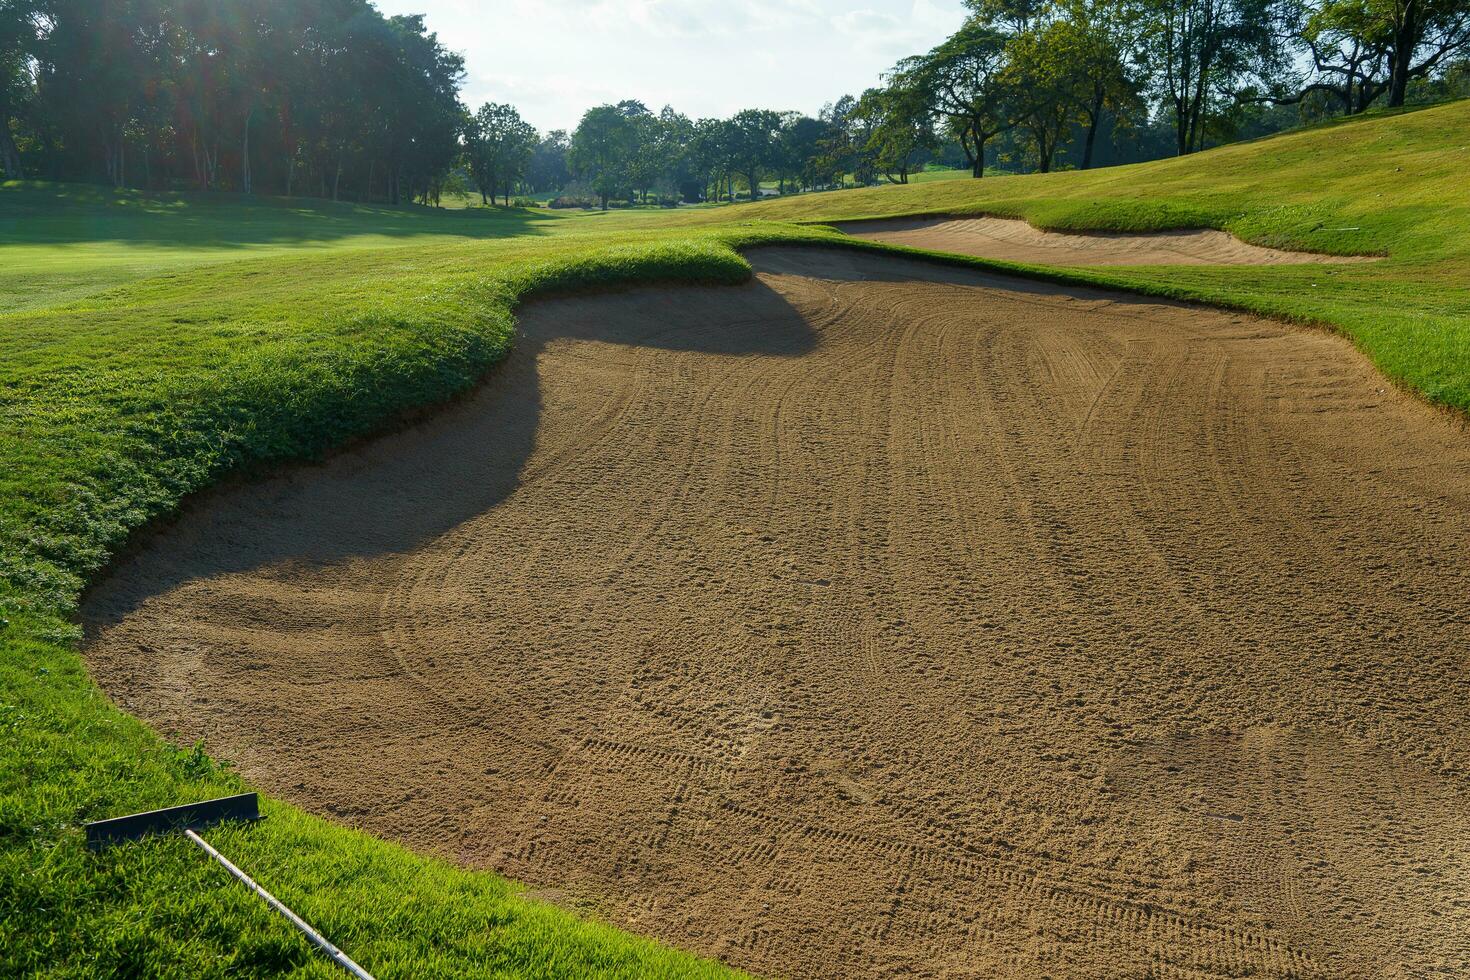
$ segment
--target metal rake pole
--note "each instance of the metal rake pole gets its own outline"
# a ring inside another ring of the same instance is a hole
[[[375,980],[375,978],[281,902],[221,854],[193,830],[185,828],[184,834],[237,879],[293,924],[306,938],[329,956],[336,964],[360,980]]]

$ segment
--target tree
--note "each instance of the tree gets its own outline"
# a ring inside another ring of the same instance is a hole
[[[1176,153],[1183,155],[1200,149],[1212,115],[1225,111],[1234,101],[1233,87],[1255,64],[1270,60],[1276,52],[1271,25],[1270,0],[1142,0],[1145,17],[1140,52],[1159,93],[1173,117],[1176,134]]]
[[[538,141],[536,130],[525,122],[513,106],[495,103],[485,103],[467,123],[466,153],[471,177],[480,193],[482,203],[494,203],[497,190],[504,190],[507,205],[511,186],[515,180],[525,174]]]
[[[361,176],[357,195],[431,200],[457,154],[462,113],[457,93],[464,66],[414,17],[385,18],[363,0],[0,0],[0,109],[6,110],[0,157],[12,158],[18,150],[30,170],[60,179],[104,180],[119,186],[150,186],[188,180],[203,190],[230,189],[247,193],[262,187],[296,194],[300,181],[314,176],[317,193],[338,195],[345,175]],[[24,136],[19,146],[6,146],[12,130]]]
[[[1339,101],[1347,114],[1361,113],[1386,92],[1390,108],[1403,105],[1411,82],[1428,77],[1448,64],[1459,54],[1470,49],[1470,4],[1463,0],[1304,0],[1287,5],[1283,16],[1291,43],[1311,61],[1308,75],[1294,84],[1265,83],[1265,94],[1246,93],[1247,98],[1279,104],[1300,103],[1315,92],[1327,93]]]
[[[389,202],[398,205],[402,188],[406,188],[411,201],[417,187],[428,194],[435,176],[444,174],[459,155],[464,111],[457,98],[457,90],[464,73],[462,57],[443,49],[433,33],[426,33],[422,15],[392,17],[387,21],[385,38],[393,71],[381,88],[380,110],[385,125],[379,132],[378,150],[387,161]]]
[[[858,165],[859,144],[856,138],[858,100],[850,95],[844,95],[835,102],[825,105],[818,116],[825,130],[818,142],[818,153],[810,164],[817,182],[824,182],[844,186],[847,173],[853,173]]]
[[[548,132],[538,143],[532,154],[528,172],[528,180],[534,191],[554,191],[563,189],[571,178],[567,160],[571,149],[570,138],[564,129]]]
[[[697,174],[692,155],[696,124],[687,116],[674,110],[671,106],[664,106],[659,115],[655,151],[661,163],[658,169],[658,182],[661,193],[683,200],[696,201],[700,199],[704,184],[702,177]]]
[[[1016,122],[1040,172],[1049,172],[1063,136],[1075,119],[1075,66],[1067,59],[1063,41],[1067,28],[1062,22],[1056,21],[1037,31],[1029,31],[1012,36],[1007,45],[1007,63],[1002,73],[1002,83],[1010,95]]]
[[[778,141],[779,175],[783,194],[788,181],[795,182],[803,189],[809,189],[821,181],[822,176],[815,162],[821,154],[822,141],[827,132],[827,126],[821,120],[793,112],[783,115]]]
[[[910,79],[899,79],[882,88],[868,89],[858,103],[857,112],[866,124],[866,138],[862,150],[872,167],[885,175],[891,183],[907,184],[910,171],[924,160],[935,144],[931,113],[923,90],[916,87]]]
[[[630,189],[636,193],[641,201],[646,202],[648,193],[659,181],[665,170],[664,152],[667,148],[662,134],[660,122],[641,102],[629,101],[620,104],[629,123],[632,139],[632,147],[627,163],[627,173]]]
[[[27,109],[33,90],[32,65],[39,46],[39,27],[42,10],[41,4],[32,0],[8,0],[0,6],[0,164],[7,178],[17,179],[22,176],[21,154],[12,133],[13,120]]]
[[[926,54],[905,59],[897,66],[894,77],[904,85],[922,93],[931,110],[946,118],[948,132],[960,142],[975,178],[983,177],[985,148],[987,141],[1014,126],[1010,93],[1005,75],[1007,36],[973,15],[954,35]]]
[[[1065,66],[1068,74],[1066,95],[1082,118],[1085,128],[1080,169],[1089,169],[1093,163],[1096,140],[1105,110],[1116,116],[1137,105],[1140,85],[1132,70],[1129,53],[1137,45],[1140,13],[1135,0],[1065,0],[1062,17],[1048,32],[1051,56]]]
[[[692,170],[699,178],[706,189],[704,199],[718,202],[722,199],[725,187],[729,184],[733,166],[731,151],[730,125],[727,121],[711,118],[703,118],[694,123],[688,158]]]
[[[770,110],[746,109],[731,118],[727,132],[728,146],[733,171],[747,179],[752,201],[760,197],[760,182],[765,173],[772,168],[777,159],[781,117],[779,113]]]
[[[587,110],[572,137],[570,163],[577,175],[588,183],[599,197],[602,210],[607,211],[610,198],[628,185],[628,167],[636,148],[636,134],[629,115],[617,105],[603,105]]]

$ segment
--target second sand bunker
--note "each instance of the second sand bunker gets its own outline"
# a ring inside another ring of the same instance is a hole
[[[992,217],[964,218],[902,218],[840,223],[838,229],[856,237],[926,249],[1022,263],[1067,266],[1162,265],[1255,265],[1321,263],[1336,264],[1375,261],[1374,257],[1344,257],[1275,249],[1249,244],[1224,232],[1211,229],[1190,229],[1145,233],[1076,233],[1043,231],[1021,220]]]
[[[1340,338],[1234,315],[846,252],[772,250],[753,255],[759,278],[745,287],[649,290],[530,304],[517,351],[474,396],[428,422],[332,459],[205,500],[120,567],[87,603],[90,665],[123,707],[232,761],[257,785],[307,808],[470,865],[497,869],[613,922],[754,971],[790,976],[1373,977],[1470,971],[1470,441],[1461,427],[1393,390]]]

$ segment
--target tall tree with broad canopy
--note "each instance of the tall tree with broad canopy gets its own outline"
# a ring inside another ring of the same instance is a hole
[[[797,183],[802,189],[809,189],[821,182],[820,168],[814,164],[821,154],[821,144],[828,127],[820,120],[795,112],[783,113],[779,142],[781,192],[785,192],[788,181]]]
[[[1243,100],[1286,104],[1299,103],[1315,92],[1328,93],[1342,104],[1345,114],[1360,114],[1386,93],[1388,107],[1403,106],[1411,82],[1428,77],[1470,49],[1470,3],[1465,0],[1292,0],[1286,4],[1282,16],[1294,47],[1310,62],[1308,75],[1292,84],[1282,84],[1278,78],[1266,78],[1262,95],[1253,91],[1242,93]]]
[[[0,166],[8,179],[19,179],[22,175],[21,155],[12,132],[12,122],[22,113],[28,111],[34,84],[32,73],[40,41],[40,28],[44,7],[40,0],[5,0],[0,6]]]
[[[867,121],[867,139],[862,151],[875,169],[883,174],[890,183],[908,184],[910,172],[928,158],[936,142],[932,117],[924,91],[916,87],[908,79],[893,79],[887,86],[867,90],[858,102],[857,113]]]
[[[704,183],[706,200],[720,201],[731,184],[733,169],[733,160],[731,148],[731,126],[727,121],[715,118],[703,118],[695,121],[692,141],[688,154],[691,167]]]
[[[983,177],[986,144],[989,140],[1013,127],[1012,98],[1005,70],[1007,62],[1007,36],[978,17],[972,15],[955,34],[926,54],[904,59],[896,67],[893,78],[906,87],[923,94],[932,110],[946,119],[948,132],[958,140],[976,178]]]
[[[4,133],[20,132],[22,163],[33,173],[56,179],[103,180],[118,186],[169,187],[187,181],[202,190],[297,192],[303,179],[320,194],[336,196],[346,174],[360,198],[397,200],[402,191],[427,200],[459,151],[461,60],[443,48],[418,17],[385,18],[364,0],[0,0],[0,95],[7,108]],[[18,59],[11,38],[29,37]],[[9,149],[0,137],[0,157]]]
[[[480,193],[483,203],[494,203],[497,190],[503,190],[507,205],[513,182],[525,174],[538,141],[537,131],[522,119],[514,107],[506,104],[485,103],[467,123],[466,154],[471,177]]]
[[[562,190],[570,180],[570,171],[568,167],[568,157],[571,147],[570,137],[565,130],[557,129],[549,132],[539,141],[533,152],[528,172],[528,182],[536,192]]]
[[[1106,111],[1118,116],[1139,106],[1141,82],[1129,55],[1138,43],[1142,10],[1136,0],[1062,0],[1060,19],[1048,30],[1049,56],[1066,67],[1068,77],[1067,96],[1081,116],[1084,127],[1083,148],[1080,169],[1090,169],[1094,160],[1096,137]]]
[[[848,173],[854,173],[859,165],[858,156],[859,143],[855,135],[857,99],[850,95],[845,95],[834,102],[826,104],[818,114],[825,131],[818,143],[818,155],[811,163],[819,178],[818,182],[843,186]]]
[[[736,114],[729,122],[729,149],[734,172],[745,177],[749,186],[752,201],[760,197],[760,180],[773,166],[777,159],[782,118],[780,114],[772,110],[746,109]]]
[[[630,114],[618,105],[602,105],[588,110],[583,116],[573,135],[569,160],[572,170],[598,194],[602,210],[606,211],[613,196],[629,186],[629,167],[637,147],[637,134]]]
[[[1059,21],[1053,21],[1044,27],[1012,35],[1007,45],[1007,63],[1003,73],[1003,83],[1010,94],[1020,144],[1029,149],[1039,172],[1050,172],[1060,142],[1076,120],[1076,108],[1073,96],[1076,79],[1073,65],[1061,56],[1065,25]]]

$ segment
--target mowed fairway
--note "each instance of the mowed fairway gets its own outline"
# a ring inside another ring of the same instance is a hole
[[[473,396],[432,420],[314,465],[205,498],[116,569],[85,605],[93,675],[121,706],[185,741],[200,737],[258,786],[309,809],[471,865],[495,868],[621,925],[755,971],[792,976],[1410,976],[1470,970],[1470,814],[1464,790],[1470,722],[1470,447],[1463,424],[1394,389],[1342,338],[1241,315],[849,251],[766,249],[748,253],[759,275],[746,286],[669,288],[541,301],[520,310],[518,350]]]

